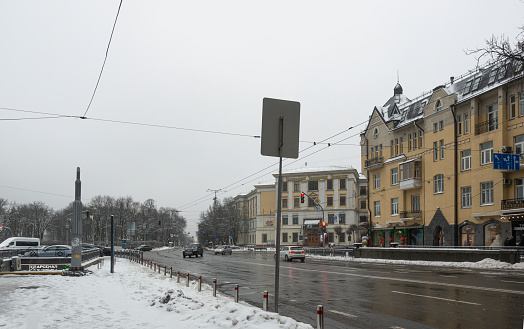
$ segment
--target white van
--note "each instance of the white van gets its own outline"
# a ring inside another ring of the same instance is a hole
[[[18,250],[19,253],[26,251],[33,248],[40,248],[40,238],[16,237],[12,237],[3,241],[0,245],[0,250]]]

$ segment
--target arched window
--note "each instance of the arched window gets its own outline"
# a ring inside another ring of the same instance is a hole
[[[444,191],[444,178],[443,174],[438,174],[434,176],[434,193],[443,193]]]
[[[502,228],[500,223],[492,223],[485,225],[484,229],[485,245],[486,246],[503,246],[503,242],[501,238]]]
[[[374,138],[379,138],[379,132],[378,128],[376,128],[375,127],[374,132],[373,136],[374,134]]]
[[[462,226],[461,231],[461,241],[463,246],[474,246],[474,226],[469,224],[467,225]]]
[[[438,100],[436,104],[436,112],[438,112],[442,110],[442,104],[440,100]]]

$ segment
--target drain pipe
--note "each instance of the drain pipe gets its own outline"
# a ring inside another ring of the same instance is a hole
[[[458,196],[458,167],[457,163],[458,157],[458,143],[457,120],[455,110],[455,104],[450,105],[450,109],[453,115],[454,123],[454,146],[455,144],[454,151],[454,245],[458,247],[459,243],[458,219],[458,201],[459,203]]]

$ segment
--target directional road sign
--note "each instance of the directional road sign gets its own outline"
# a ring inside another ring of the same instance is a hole
[[[493,156],[493,161],[494,169],[503,170],[520,170],[520,155],[518,154],[510,154],[498,153],[494,153]]]

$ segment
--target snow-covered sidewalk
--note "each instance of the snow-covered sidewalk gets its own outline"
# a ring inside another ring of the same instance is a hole
[[[202,284],[202,292],[198,291],[197,283],[193,281],[187,288],[184,280],[177,284],[175,278],[156,273],[146,267],[117,257],[114,274],[110,274],[110,264],[107,260],[100,270],[96,265],[88,268],[92,273],[86,276],[76,277],[56,275],[5,275],[0,278],[2,284],[18,285],[3,297],[0,303],[0,328],[120,328],[124,329],[143,328],[269,328],[295,328],[304,329],[313,327],[288,317],[265,311],[242,302],[236,304],[231,297],[217,293],[217,297],[212,296],[212,287]]]

